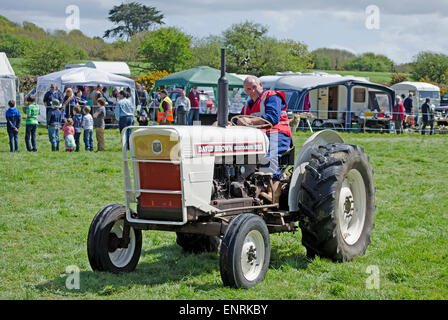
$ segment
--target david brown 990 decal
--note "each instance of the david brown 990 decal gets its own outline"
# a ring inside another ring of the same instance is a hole
[[[262,143],[257,142],[255,143],[238,143],[216,144],[195,144],[195,150],[197,154],[229,154],[243,152],[261,152],[265,150]]]

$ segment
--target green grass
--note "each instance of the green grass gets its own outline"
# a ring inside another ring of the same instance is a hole
[[[349,75],[351,75],[361,77],[367,77],[372,82],[388,85],[390,84],[392,77],[393,73],[389,72],[378,72],[356,71],[348,71],[328,70],[320,70],[331,74],[339,74],[344,76]],[[315,71],[317,70],[310,70],[310,72]]]
[[[23,142],[24,128],[20,130],[20,153],[10,154],[5,128],[0,128],[0,193],[0,299],[448,299],[448,223],[447,158],[448,136],[439,135],[423,137],[413,133],[401,136],[382,134],[342,134],[344,141],[361,145],[369,155],[375,172],[376,198],[377,208],[372,240],[365,255],[344,263],[335,263],[325,259],[308,259],[301,243],[301,232],[271,235],[272,250],[270,267],[265,280],[254,288],[247,290],[236,290],[222,286],[219,270],[219,255],[210,253],[197,255],[184,253],[175,243],[175,233],[144,231],[141,259],[134,273],[116,275],[91,271],[85,246],[91,219],[100,208],[110,203],[124,203],[122,169],[118,130],[106,130],[106,152],[52,153],[45,128],[38,128],[38,153],[27,153]],[[66,266],[77,265],[80,270],[80,290],[66,290]],[[371,266],[377,266],[379,273],[379,289],[366,289],[366,282],[371,275],[365,271]],[[295,137],[296,146],[301,145],[310,134],[298,133]]]

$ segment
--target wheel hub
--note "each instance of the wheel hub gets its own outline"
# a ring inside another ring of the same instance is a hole
[[[344,214],[346,218],[350,218],[353,216],[354,212],[354,202],[353,197],[354,196],[350,195],[345,198],[344,207]]]
[[[350,245],[354,244],[358,241],[363,229],[366,211],[366,190],[362,176],[357,169],[351,169],[347,175],[342,184],[339,196],[339,201],[337,209],[337,214],[339,217],[339,223],[338,223],[340,230],[345,242]]]
[[[118,237],[115,233],[110,233],[109,235],[108,248],[108,252],[115,252],[118,248],[120,243],[120,239]]]
[[[251,245],[249,249],[247,251],[247,256],[248,260],[247,258],[248,263],[253,264],[254,260],[258,259],[257,258],[256,253],[256,248],[255,248]]]

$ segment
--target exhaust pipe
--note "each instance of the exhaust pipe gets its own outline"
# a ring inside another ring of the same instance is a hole
[[[225,77],[226,69],[226,57],[225,48],[221,48],[221,76],[218,81],[218,105],[217,116],[218,126],[222,127],[226,127],[228,123],[229,106],[228,103],[228,81]]]

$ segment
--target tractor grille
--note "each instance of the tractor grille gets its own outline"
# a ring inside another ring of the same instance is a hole
[[[140,194],[137,198],[137,214],[139,218],[164,221],[182,221],[182,194],[180,164],[179,160],[178,143],[167,136],[141,136],[135,138],[134,142],[135,148],[135,154],[138,161],[138,170],[140,189]]]

